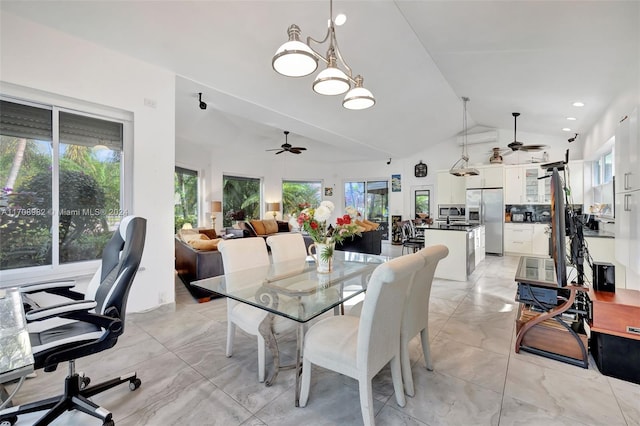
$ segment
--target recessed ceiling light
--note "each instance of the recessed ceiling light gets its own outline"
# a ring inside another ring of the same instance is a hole
[[[572,105],[576,107],[583,107],[585,104],[583,102],[577,101],[572,104]]]
[[[569,128],[565,128],[567,127],[563,128],[562,127],[562,131],[569,132],[572,130]]]
[[[347,18],[345,14],[341,13],[337,15],[334,20],[335,25],[340,26],[344,24],[346,22]]]
[[[575,121],[578,120],[574,117],[566,117],[567,120],[571,121]]]

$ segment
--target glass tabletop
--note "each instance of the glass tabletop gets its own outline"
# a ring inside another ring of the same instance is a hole
[[[520,283],[529,284],[552,287],[558,287],[555,278],[555,269],[553,259],[523,256],[520,259],[518,268],[515,277],[515,281]]]
[[[33,357],[20,293],[17,288],[10,288],[6,289],[0,289],[0,383],[4,383],[21,377],[33,371],[34,358]]]
[[[253,268],[192,282],[191,284],[284,317],[300,322],[306,322],[364,292],[371,274],[377,266],[387,261],[389,257],[349,252],[335,251],[332,273],[318,273],[312,259],[276,263],[261,267]]]

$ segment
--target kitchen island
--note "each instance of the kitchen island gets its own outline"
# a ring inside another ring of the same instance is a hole
[[[419,226],[418,228],[424,231],[425,246],[441,244],[449,247],[449,255],[440,261],[435,272],[435,277],[440,278],[458,281],[466,281],[468,277],[474,270],[477,263],[475,258],[484,259],[484,244],[480,237],[484,225],[461,224],[455,223],[450,225],[444,224],[437,224],[426,226]]]

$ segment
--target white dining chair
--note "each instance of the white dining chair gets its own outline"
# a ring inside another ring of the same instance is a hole
[[[425,262],[423,267],[416,275],[407,293],[406,302],[404,306],[401,330],[401,343],[400,350],[402,371],[405,393],[411,397],[415,394],[412,375],[409,348],[409,342],[419,333],[427,371],[432,371],[433,367],[430,350],[428,326],[429,314],[429,299],[435,271],[439,261],[447,256],[449,251],[445,245],[435,245],[421,249],[416,253],[424,258]]]
[[[292,260],[304,260],[307,256],[307,250],[302,233],[290,232],[288,233],[280,233],[280,234],[267,237],[266,241],[267,245],[271,248],[271,252],[273,263],[277,263]]]
[[[264,338],[259,331],[259,327],[268,315],[267,311],[227,298],[227,335],[226,356],[231,357],[233,353],[233,347],[236,325],[247,333],[257,337],[258,353],[258,380],[263,383],[265,379],[265,353],[266,347]],[[270,260],[264,238],[260,237],[222,240],[218,245],[218,249],[222,255],[225,274],[241,271],[245,269],[270,265]],[[274,316],[271,327],[275,340],[275,335],[286,331],[294,330],[296,325],[293,321],[284,318],[280,316]],[[227,291],[232,289],[234,285],[233,279],[226,279]]]
[[[400,407],[406,404],[402,382],[400,360],[400,329],[402,318],[402,309],[397,308],[404,305],[408,288],[416,272],[424,267],[424,257],[416,253],[396,258],[378,266],[371,275],[360,316],[335,316],[324,319],[311,326],[305,337],[300,407],[306,406],[310,391],[311,369],[313,364],[335,371],[358,380],[362,415],[365,425],[375,425],[372,390],[372,379],[389,361],[397,403]]]

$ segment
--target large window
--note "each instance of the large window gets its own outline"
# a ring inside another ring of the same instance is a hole
[[[321,193],[322,183],[321,181],[283,181],[282,185],[283,215],[284,219],[288,215],[298,212],[300,204],[307,203],[314,207],[318,207],[322,199]]]
[[[53,106],[46,106],[2,100],[0,106],[0,180],[3,186],[0,195],[0,270],[40,266],[53,266],[100,258],[104,246],[127,211],[123,205],[123,123],[69,111]]]
[[[223,223],[224,227],[231,226],[234,221],[239,220],[261,219],[261,180],[257,178],[231,176],[223,175],[223,211],[224,219]]]
[[[613,181],[614,173],[614,150],[609,150],[592,162],[593,198],[594,204],[593,209],[595,214],[606,217],[614,217],[614,185]]]
[[[365,219],[379,224],[380,228],[383,232],[383,239],[388,239],[388,222],[389,218],[388,213],[388,181],[357,181],[345,182],[344,186],[345,202],[345,208],[350,206],[355,208]]]
[[[176,232],[187,224],[193,227],[197,227],[199,222],[198,217],[198,175],[197,171],[187,169],[179,167],[175,167],[174,180],[174,226]]]

